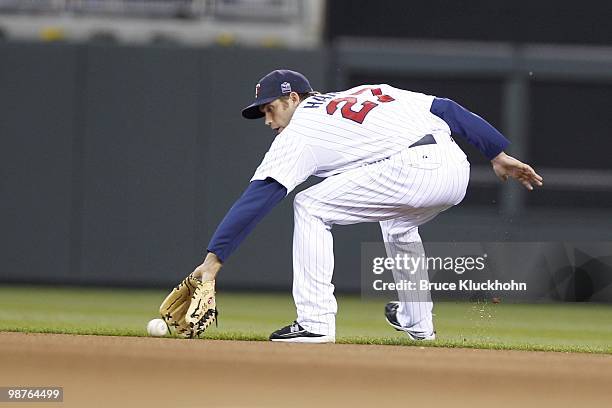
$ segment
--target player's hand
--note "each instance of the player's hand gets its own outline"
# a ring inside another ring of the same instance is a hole
[[[494,172],[502,181],[506,181],[510,177],[514,178],[529,190],[533,190],[533,185],[539,186],[543,186],[543,178],[535,172],[532,167],[502,152],[491,161]]]
[[[216,276],[222,266],[221,260],[213,253],[208,253],[203,263],[197,267],[195,269],[191,275],[203,282],[206,281],[212,281],[216,279]]]

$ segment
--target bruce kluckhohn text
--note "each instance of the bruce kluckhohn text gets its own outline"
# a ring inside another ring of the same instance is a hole
[[[506,282],[495,280],[477,281],[466,279],[455,282],[431,282],[427,280],[411,281],[405,280],[401,280],[397,282],[385,282],[382,280],[373,280],[373,289],[376,291],[527,291],[527,284],[524,282],[517,282],[513,280]]]

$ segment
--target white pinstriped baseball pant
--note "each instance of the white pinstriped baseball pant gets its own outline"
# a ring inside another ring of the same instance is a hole
[[[469,164],[465,155],[448,135],[436,136],[438,143],[410,148],[389,158],[335,175],[297,194],[294,201],[293,276],[293,295],[296,306],[298,323],[312,333],[335,336],[335,318],[337,307],[332,279],[334,265],[333,240],[331,229],[334,224],[346,225],[364,222],[379,222],[388,256],[393,257],[407,246],[401,244],[421,242],[417,227],[432,219],[441,212],[459,203],[465,195],[469,178]],[[433,305],[427,291],[427,299],[419,298],[412,301],[402,301],[398,310],[398,321],[414,334],[429,334],[433,333],[432,310]],[[427,279],[427,270],[420,278]]]

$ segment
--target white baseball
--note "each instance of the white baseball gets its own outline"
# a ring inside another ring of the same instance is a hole
[[[147,331],[149,335],[159,337],[166,335],[168,333],[168,329],[166,324],[163,319],[156,318],[158,319],[153,319],[147,323]]]

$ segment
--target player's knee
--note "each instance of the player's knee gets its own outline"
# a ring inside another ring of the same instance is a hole
[[[294,210],[298,211],[299,210],[305,208],[305,202],[307,199],[305,192],[306,191],[304,191],[297,193],[294,199]]]
[[[315,194],[308,189],[296,194],[294,201],[294,216],[306,217],[311,219],[314,218],[318,219],[325,223],[328,223],[329,216],[333,209],[323,201]]]
[[[313,205],[312,205],[314,201],[312,197],[308,194],[306,190],[295,195],[294,201],[294,212],[311,212]]]

